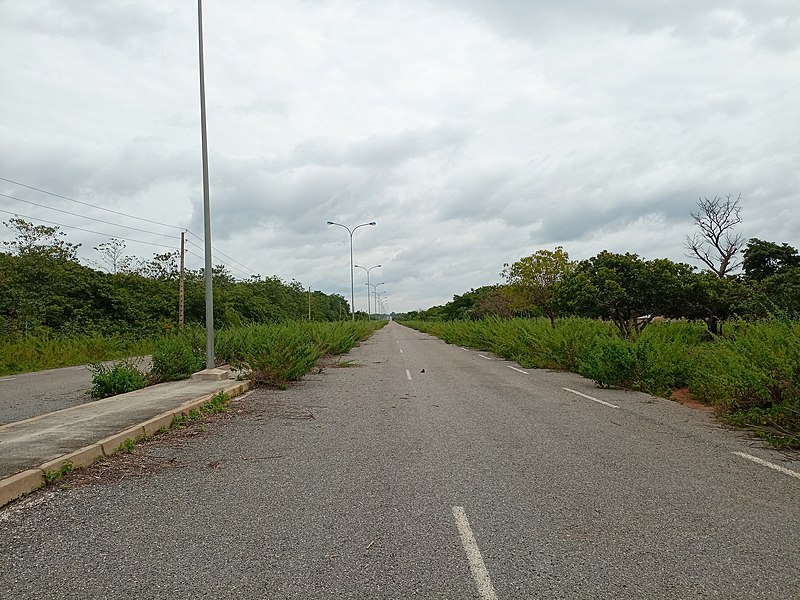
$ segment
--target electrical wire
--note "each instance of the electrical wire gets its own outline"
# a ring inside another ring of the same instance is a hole
[[[79,227],[63,224],[18,213],[0,209],[0,212],[18,217],[23,217],[31,220],[76,230],[103,236],[110,237],[114,237],[107,233],[99,232]],[[125,239],[128,241],[148,245],[167,248],[175,248],[175,245],[169,245],[128,238]]]
[[[158,225],[180,230],[184,228],[155,221],[132,215],[78,200],[33,186],[16,181],[0,176],[0,180],[20,186],[79,204],[133,219]]]
[[[9,195],[0,193],[0,197],[3,197],[33,205],[39,207],[73,216],[75,216],[97,222],[127,229],[139,232],[162,237],[173,237],[172,235],[164,234],[141,229],[83,215],[37,203]]]
[[[103,211],[148,223],[184,231],[202,242],[206,240],[190,230],[180,227],[148,219],[78,200],[37,187],[4,177],[0,176],[0,180],[55,197]],[[51,207],[1,193],[0,196],[27,203],[36,206],[114,226],[120,227],[136,231],[164,237],[170,237],[166,234],[157,233],[94,218]],[[230,265],[226,265],[232,270],[236,270],[242,273],[248,273],[245,277],[249,277],[255,271],[211,245],[213,251],[246,270],[235,269]],[[97,233],[89,230],[38,219],[40,221],[91,233]],[[167,245],[151,243],[151,245],[166,247],[173,247]],[[224,261],[218,259],[219,262],[224,264]],[[17,214],[3,211],[8,214]],[[101,232],[100,235],[108,235]],[[139,243],[149,243],[139,241]],[[25,217],[31,219],[34,217]]]

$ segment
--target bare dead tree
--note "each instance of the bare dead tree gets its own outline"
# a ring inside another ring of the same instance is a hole
[[[689,251],[686,256],[702,261],[720,279],[741,265],[741,261],[736,260],[736,255],[745,243],[742,236],[734,231],[735,227],[741,223],[740,210],[741,193],[735,200],[729,193],[725,198],[716,195],[713,199],[703,198],[697,202],[699,211],[690,213],[699,231],[686,238],[685,248]]]

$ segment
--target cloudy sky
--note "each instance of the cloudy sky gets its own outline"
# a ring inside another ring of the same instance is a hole
[[[742,194],[742,235],[800,246],[800,8],[797,0],[560,0],[383,0],[379,1],[204,0],[204,25],[214,263],[225,263],[236,276],[273,275],[350,298],[349,237],[343,228],[326,226],[328,219],[351,226],[376,220],[354,234],[355,262],[374,268],[371,282],[385,282],[392,310],[402,311],[440,304],[473,287],[499,282],[503,263],[561,244],[577,260],[606,250],[686,261],[683,246],[698,196]],[[177,247],[181,227],[203,237],[196,5],[193,0],[0,0],[0,177],[117,212],[108,212],[0,180],[0,216],[4,222],[15,214],[60,225],[70,241],[82,243],[82,259],[98,259],[92,247],[116,237],[127,240],[129,254],[145,257]],[[188,267],[202,267],[202,239],[190,236]],[[356,270],[356,309],[366,309],[364,272]],[[0,239],[11,239],[10,230],[0,225]]]

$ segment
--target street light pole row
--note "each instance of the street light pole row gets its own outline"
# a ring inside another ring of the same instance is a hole
[[[357,268],[360,268],[366,271],[367,277],[367,284],[365,285],[369,286],[370,277],[370,272],[372,269],[381,267],[383,265],[379,264],[373,266],[369,268],[359,265],[353,265]],[[371,311],[370,292],[369,287],[367,289],[368,295],[367,293],[368,305],[368,319],[371,320]]]
[[[385,283],[371,284],[370,285],[369,280],[366,285],[368,286],[368,295],[369,293],[369,287],[372,287],[373,291],[373,294],[375,298],[375,306],[377,311],[377,287],[383,285],[385,285]]]
[[[373,221],[368,223],[363,223],[356,226],[351,229],[345,225],[331,221],[327,221],[327,225],[335,225],[344,228],[348,231],[350,238],[350,263],[351,285],[351,316],[352,320],[355,320],[354,293],[354,274],[353,251],[353,234],[358,228],[366,226],[375,226],[377,222]]]

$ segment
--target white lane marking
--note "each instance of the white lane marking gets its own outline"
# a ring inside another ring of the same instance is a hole
[[[397,342],[395,343],[400,344],[400,341],[398,340],[395,341]]]
[[[800,473],[772,463],[754,456],[738,451],[732,453],[736,455],[754,462],[763,466],[765,466],[778,471],[795,478],[800,479]]]
[[[412,379],[410,372],[407,368],[406,370],[406,372],[407,378],[410,382]]]
[[[509,368],[513,370],[523,374],[528,375],[529,373],[525,371],[510,365],[505,365]]]
[[[492,360],[492,358],[481,354],[478,354],[478,356],[487,360]]]
[[[468,521],[464,508],[459,506],[453,506],[452,510],[463,546],[466,552],[472,575],[476,583],[479,595],[484,600],[497,600],[497,596],[494,589],[488,572]]]
[[[15,380],[18,378],[16,377],[7,377],[3,378],[0,378],[0,382],[5,381],[10,381]]]
[[[568,388],[563,387],[564,390],[593,401],[601,404],[607,406],[614,408],[619,408],[619,406],[603,401],[582,393]]]
[[[403,353],[403,350],[401,349],[399,349],[400,353]]]

